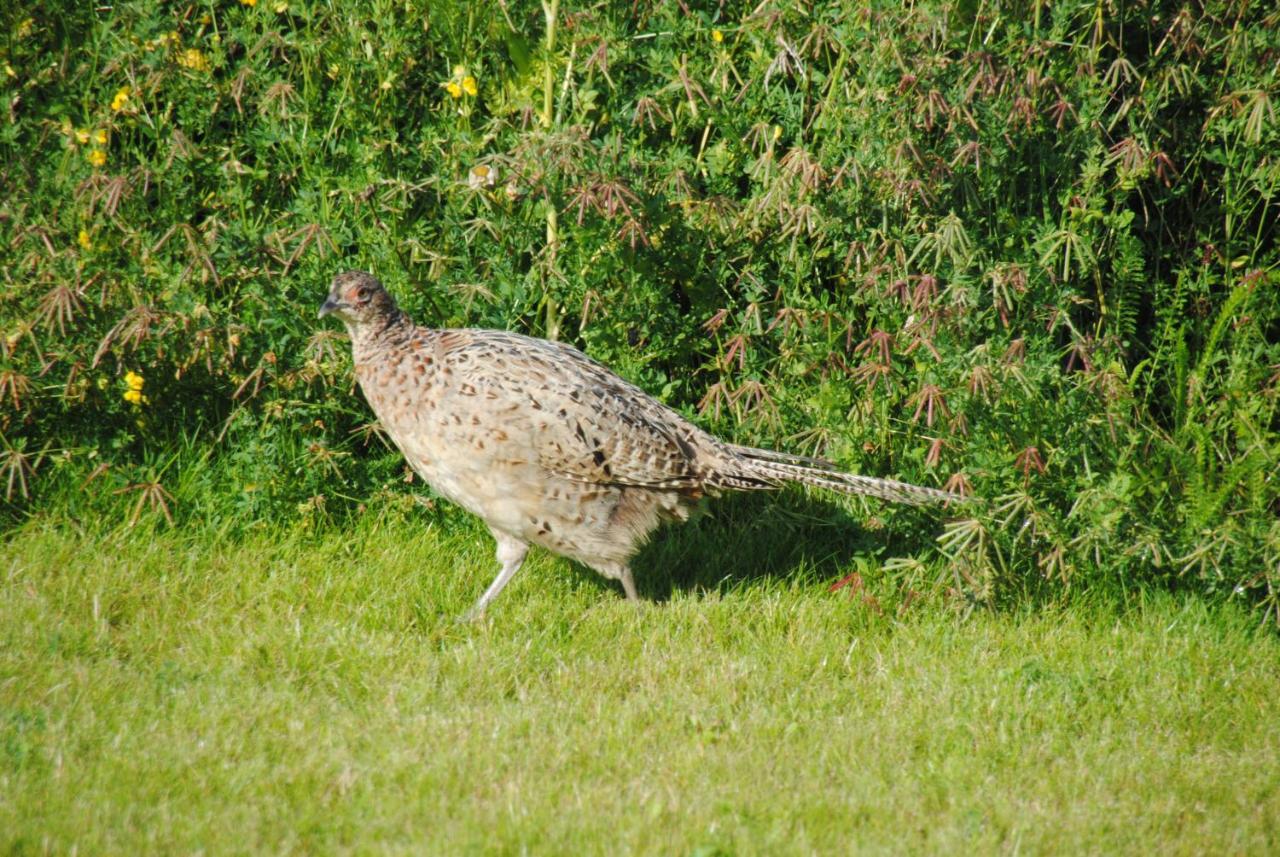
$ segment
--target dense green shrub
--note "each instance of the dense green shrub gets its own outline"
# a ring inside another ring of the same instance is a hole
[[[0,233],[0,489],[10,523],[37,512],[230,526],[297,515],[312,523],[370,502],[403,505],[402,463],[380,440],[352,386],[343,336],[313,315],[332,274],[349,266],[374,269],[422,322],[517,328],[572,341],[721,434],[833,458],[849,468],[973,492],[989,502],[937,533],[913,510],[875,510],[900,538],[883,570],[904,587],[945,586],[978,598],[1161,579],[1249,597],[1280,618],[1277,404],[1280,366],[1276,224],[1280,142],[1276,111],[1280,15],[1259,3],[913,3],[618,4],[379,2],[333,6],[264,2],[55,4],[39,15],[16,4],[3,13]]]

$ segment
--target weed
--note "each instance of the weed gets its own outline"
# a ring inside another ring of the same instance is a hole
[[[187,527],[205,522],[346,521],[375,499],[406,491],[397,455],[372,438],[338,335],[318,329],[313,309],[338,268],[373,268],[420,321],[516,328],[571,341],[714,430],[751,444],[798,445],[858,470],[962,489],[992,501],[977,516],[940,529],[907,509],[880,512],[897,541],[885,573],[919,589],[920,570],[993,603],[1040,587],[1121,590],[1148,579],[1243,599],[1277,615],[1277,409],[1280,147],[1275,70],[1277,14],[1265,5],[1214,0],[1173,12],[1158,3],[1034,4],[1032,12],[939,0],[900,6],[733,2],[691,11],[682,4],[574,7],[552,1],[475,5],[415,2],[342,8],[297,4],[55,4],[37,18],[18,5],[1,14],[5,119],[0,129],[0,475],[6,524],[49,511]]]

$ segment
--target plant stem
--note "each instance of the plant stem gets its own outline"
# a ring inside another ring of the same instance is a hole
[[[542,123],[545,129],[551,127],[553,116],[553,106],[554,78],[552,64],[552,56],[555,48],[556,28],[559,0],[544,0],[543,7],[546,23],[544,78],[544,106],[542,118]]]
[[[553,123],[553,104],[554,86],[553,63],[559,0],[544,0],[543,5],[546,23],[544,70],[544,100],[542,122],[543,128],[550,129]],[[548,270],[553,270],[556,263],[559,236],[555,199],[549,194],[546,200],[546,236],[548,255]],[[553,340],[558,339],[559,325],[559,305],[547,287],[548,283],[544,282],[545,324],[547,338]]]

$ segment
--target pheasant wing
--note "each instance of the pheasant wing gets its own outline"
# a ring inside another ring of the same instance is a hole
[[[676,489],[698,487],[702,478],[698,455],[703,433],[674,411],[570,346],[503,332],[465,330],[469,341],[450,344],[448,361],[456,373],[455,385],[492,401],[497,418],[506,420],[516,431],[528,431],[527,445],[541,466],[550,473],[585,483]]]

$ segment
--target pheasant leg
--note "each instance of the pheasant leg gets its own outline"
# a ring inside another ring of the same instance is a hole
[[[528,549],[528,545],[506,534],[491,530],[497,543],[496,557],[501,565],[498,575],[468,613],[466,618],[473,620],[481,618],[487,605],[499,594],[522,565]]]

